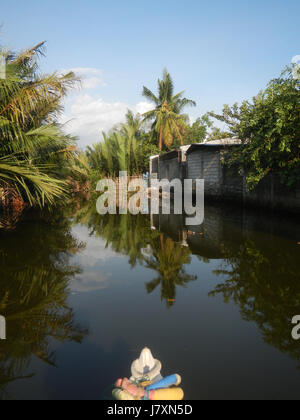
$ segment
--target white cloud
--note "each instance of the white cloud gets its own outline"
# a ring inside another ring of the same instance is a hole
[[[59,74],[64,74],[70,72],[74,72],[75,74],[76,75],[80,77],[82,82],[81,84],[81,88],[84,89],[94,89],[100,87],[105,87],[108,85],[104,82],[103,77],[103,73],[100,69],[92,68],[87,68],[77,67],[79,68],[66,69],[62,69]]]
[[[72,230],[72,234],[76,236],[78,240],[86,244],[86,246],[81,253],[77,254],[74,258],[75,265],[77,265],[83,269],[83,273],[72,280],[70,284],[70,288],[72,292],[87,292],[104,289],[108,287],[111,275],[105,267],[107,263],[110,264],[110,260],[114,260],[121,256],[111,249],[106,247],[106,241],[98,237],[90,236],[89,230],[85,226],[77,225]]]
[[[83,275],[72,280],[70,284],[70,290],[73,292],[89,292],[98,290],[102,290],[106,288],[107,288],[110,275],[109,274],[101,275],[100,275],[98,271],[94,272],[85,272]]]
[[[64,69],[60,71],[61,74],[72,71],[82,78],[81,92],[70,95],[67,99],[65,105],[65,112],[59,121],[65,125],[65,132],[79,137],[79,147],[83,148],[94,143],[102,140],[102,131],[107,132],[117,124],[124,122],[127,111],[130,108],[134,113],[138,113],[142,114],[150,110],[153,106],[146,102],[140,102],[135,105],[131,105],[124,102],[108,102],[103,100],[99,92],[99,88],[103,88],[107,86],[103,79],[103,73],[100,69],[92,68],[76,67],[78,68]],[[93,90],[93,94],[91,94],[90,90]]]
[[[111,249],[106,247],[106,241],[98,237],[90,236],[90,232],[86,227],[81,225],[76,225],[78,226],[73,227],[72,233],[78,238],[78,240],[86,244],[85,249],[75,256],[76,263],[83,267],[87,267],[91,268],[97,266],[103,265],[104,264],[111,259],[120,257],[120,255]]]
[[[105,102],[100,98],[96,98],[88,94],[82,94],[74,97],[69,109],[63,117],[61,122],[66,123],[65,130],[69,133],[80,137],[79,146],[84,147],[88,145],[102,140],[102,133],[103,131],[107,132],[117,124],[125,121],[125,116],[129,108],[134,112],[142,114],[152,109],[152,105],[146,102],[141,102],[133,106],[122,102]]]

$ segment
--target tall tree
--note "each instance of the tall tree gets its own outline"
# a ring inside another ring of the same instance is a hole
[[[163,75],[163,79],[158,81],[158,95],[156,96],[151,90],[146,87],[143,88],[143,96],[149,100],[155,105],[154,109],[144,114],[144,122],[152,121],[152,133],[158,139],[159,149],[162,151],[164,143],[169,148],[177,138],[183,145],[183,135],[186,131],[187,127],[188,116],[182,113],[186,106],[196,106],[195,102],[184,97],[183,98],[184,91],[174,94],[174,84],[169,72],[165,69]]]
[[[17,196],[20,200],[28,203],[33,206],[53,205],[58,198],[63,198],[66,192],[67,185],[64,181],[67,174],[62,169],[71,168],[70,162],[75,162],[76,149],[74,145],[74,139],[64,134],[57,121],[57,117],[61,110],[61,101],[68,91],[77,80],[73,73],[62,75],[55,73],[48,75],[40,75],[37,57],[43,55],[44,42],[18,55],[11,52],[2,51],[6,59],[6,77],[0,80],[0,196]]]
[[[237,103],[231,107],[225,106],[221,115],[209,113],[214,117],[227,124],[232,134],[244,141],[244,146],[232,152],[228,157],[228,163],[238,167],[241,173],[246,173],[249,188],[255,187],[266,175],[271,174],[279,176],[284,184],[289,186],[300,180],[300,80],[293,76],[292,69],[287,68],[278,79],[271,80],[266,89],[258,94],[252,101],[244,101],[240,107]]]
[[[118,176],[119,171],[127,171],[129,175],[135,175],[140,174],[143,168],[142,155],[143,154],[142,145],[144,134],[141,128],[141,117],[139,114],[135,115],[129,110],[126,115],[126,122],[115,127],[108,134],[103,133],[104,142],[95,144],[87,149],[87,156],[91,169],[98,172],[103,174],[106,176]]]

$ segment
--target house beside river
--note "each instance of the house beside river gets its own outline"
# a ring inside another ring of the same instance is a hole
[[[271,174],[265,177],[253,191],[249,191],[246,184],[245,176],[240,175],[238,172],[224,164],[224,155],[234,148],[242,147],[242,142],[236,138],[231,138],[184,146],[180,148],[159,156],[154,156],[150,158],[150,176],[156,177],[160,180],[165,179],[169,180],[178,179],[182,180],[187,179],[204,179],[205,183],[205,197],[208,199],[236,202],[246,206],[258,206],[278,210],[283,210],[300,213],[300,185],[295,185],[290,188],[282,184],[277,176]]]

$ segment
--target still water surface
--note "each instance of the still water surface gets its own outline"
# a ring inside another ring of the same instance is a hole
[[[93,205],[86,203],[69,210],[67,215],[45,216],[29,215],[12,231],[0,231],[0,314],[7,318],[7,341],[0,341],[0,399],[111,399],[112,385],[117,378],[130,375],[130,366],[143,347],[148,346],[163,365],[163,375],[178,373],[182,376],[186,399],[251,399],[255,398],[284,399],[300,398],[300,343],[291,338],[291,317],[300,314],[300,228],[298,219],[287,216],[274,216],[215,206],[206,208],[204,225],[191,229],[186,227],[182,216],[98,216]]]

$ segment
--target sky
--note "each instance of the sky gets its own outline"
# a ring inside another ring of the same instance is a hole
[[[187,109],[192,121],[208,111],[220,112],[225,104],[230,104],[251,98],[264,88],[270,79],[278,76],[285,66],[290,64],[293,57],[300,54],[300,0],[186,0],[182,1],[174,0],[106,0],[11,0],[1,5],[0,21],[2,28],[0,44],[15,50],[21,50],[43,41],[47,41],[47,56],[41,60],[41,68],[45,72],[74,70],[83,77],[83,86],[69,95],[65,102],[65,112],[60,121],[66,123],[65,130],[79,137],[79,145],[83,147],[101,140],[101,131],[107,131],[116,124],[123,121],[127,109],[142,113],[152,108],[142,96],[142,89],[144,85],[154,91],[165,67],[174,79],[176,93],[185,89],[185,96],[197,102],[197,107]]]

